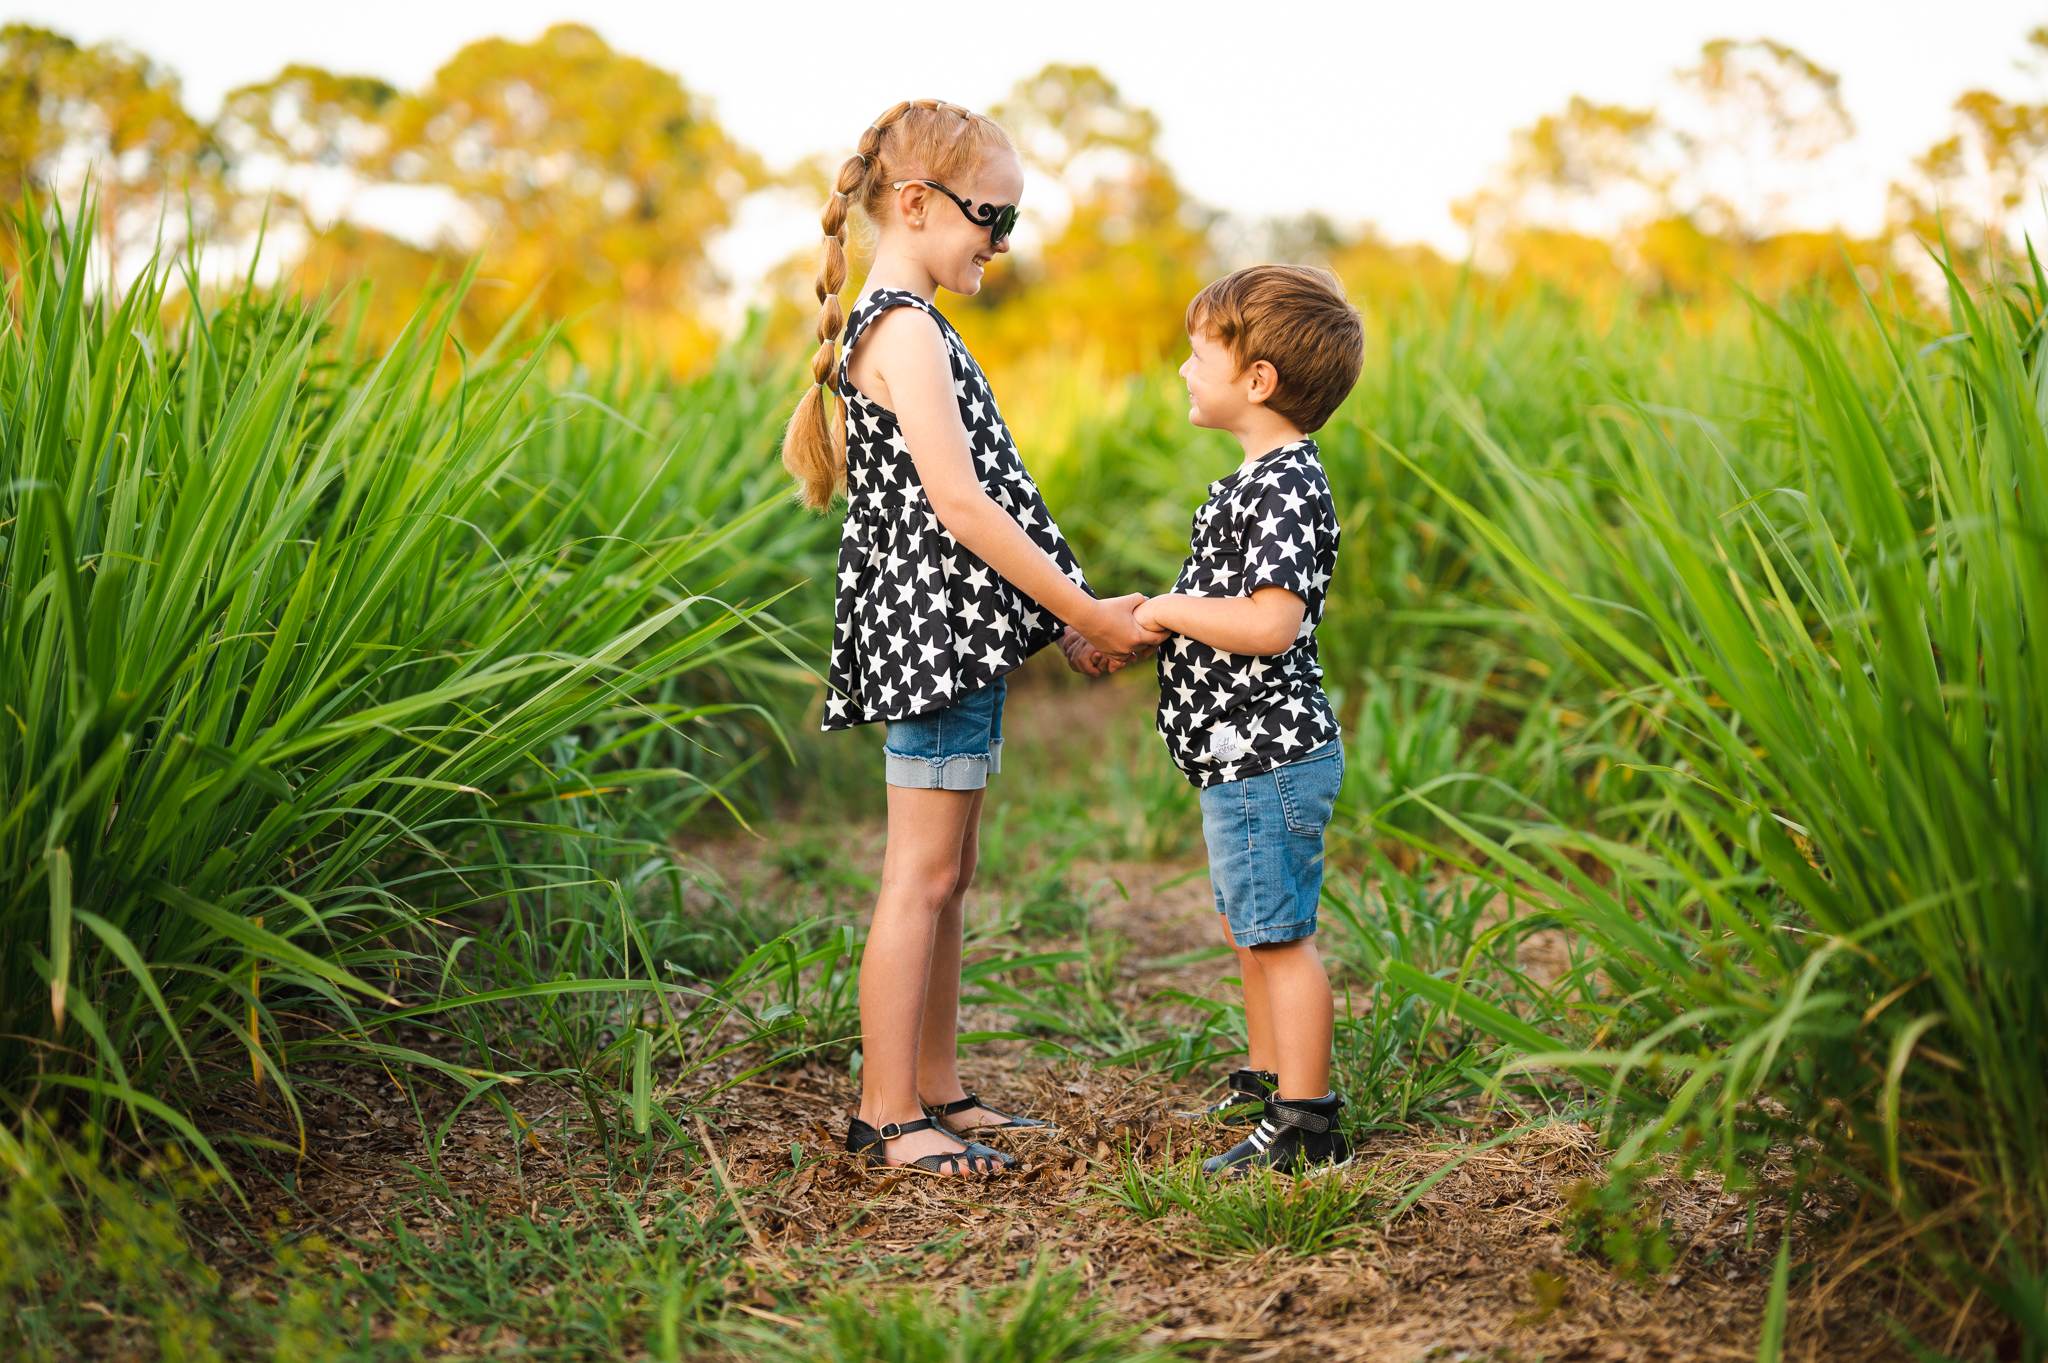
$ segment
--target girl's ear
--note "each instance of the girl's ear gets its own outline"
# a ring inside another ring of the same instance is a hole
[[[897,205],[900,218],[907,226],[917,229],[922,229],[930,195],[929,189],[922,184],[911,182],[903,185],[897,192]]]
[[[1278,384],[1277,371],[1271,363],[1262,359],[1254,361],[1246,367],[1245,373],[1248,383],[1246,394],[1247,400],[1254,403],[1263,404],[1276,393]]]

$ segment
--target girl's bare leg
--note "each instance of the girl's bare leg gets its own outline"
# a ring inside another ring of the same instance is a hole
[[[877,1126],[922,1118],[918,1089],[920,1040],[940,923],[950,902],[957,910],[964,843],[980,809],[980,793],[888,787],[888,835],[880,887],[859,974],[863,1046],[861,1119]],[[889,1159],[900,1164],[925,1155],[962,1150],[962,1143],[937,1128],[907,1135],[887,1143]],[[955,927],[953,991],[957,1002],[958,947]]]
[[[957,1068],[958,1012],[964,924],[964,900],[977,865],[979,820],[985,791],[976,791],[961,843],[954,892],[939,915],[932,954],[919,1051],[918,1089],[922,1100],[936,1105],[966,1096]],[[969,1127],[1001,1120],[998,1115],[978,1106],[947,1117],[948,1123]]]

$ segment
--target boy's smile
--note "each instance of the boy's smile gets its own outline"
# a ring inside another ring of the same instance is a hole
[[[1225,431],[1237,437],[1248,461],[1301,438],[1305,434],[1269,405],[1277,387],[1274,366],[1264,359],[1254,359],[1240,368],[1230,347],[1215,333],[1200,325],[1188,334],[1190,354],[1177,371],[1187,387],[1190,423],[1197,427]]]
[[[1243,405],[1242,395],[1238,391],[1236,367],[1226,347],[1213,334],[1190,332],[1189,337],[1190,355],[1177,371],[1186,384],[1190,423],[1202,428],[1227,429]]]

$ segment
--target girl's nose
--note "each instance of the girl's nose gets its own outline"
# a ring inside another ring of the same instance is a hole
[[[1011,248],[1010,240],[1006,237],[1001,241],[994,244],[993,251],[998,254],[1008,253]]]

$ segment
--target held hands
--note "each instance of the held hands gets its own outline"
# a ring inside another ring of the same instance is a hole
[[[1098,677],[1118,671],[1131,660],[1127,657],[1106,655],[1098,650],[1078,631],[1069,627],[1057,643],[1070,669],[1085,676]]]
[[[1143,659],[1156,651],[1156,645],[1145,645],[1127,655],[1107,655],[1097,649],[1079,632],[1069,628],[1058,644],[1072,670],[1086,676],[1097,677],[1114,673],[1133,662]]]
[[[1096,617],[1087,622],[1086,629],[1070,626],[1059,642],[1070,669],[1093,678],[1121,670],[1124,666],[1153,652],[1169,633],[1147,617],[1143,593],[1098,602]]]
[[[1128,657],[1144,647],[1157,645],[1166,639],[1168,633],[1151,623],[1141,623],[1137,615],[1148,599],[1141,592],[1097,601],[1089,619],[1082,622],[1078,628],[1092,646],[1105,655]]]

